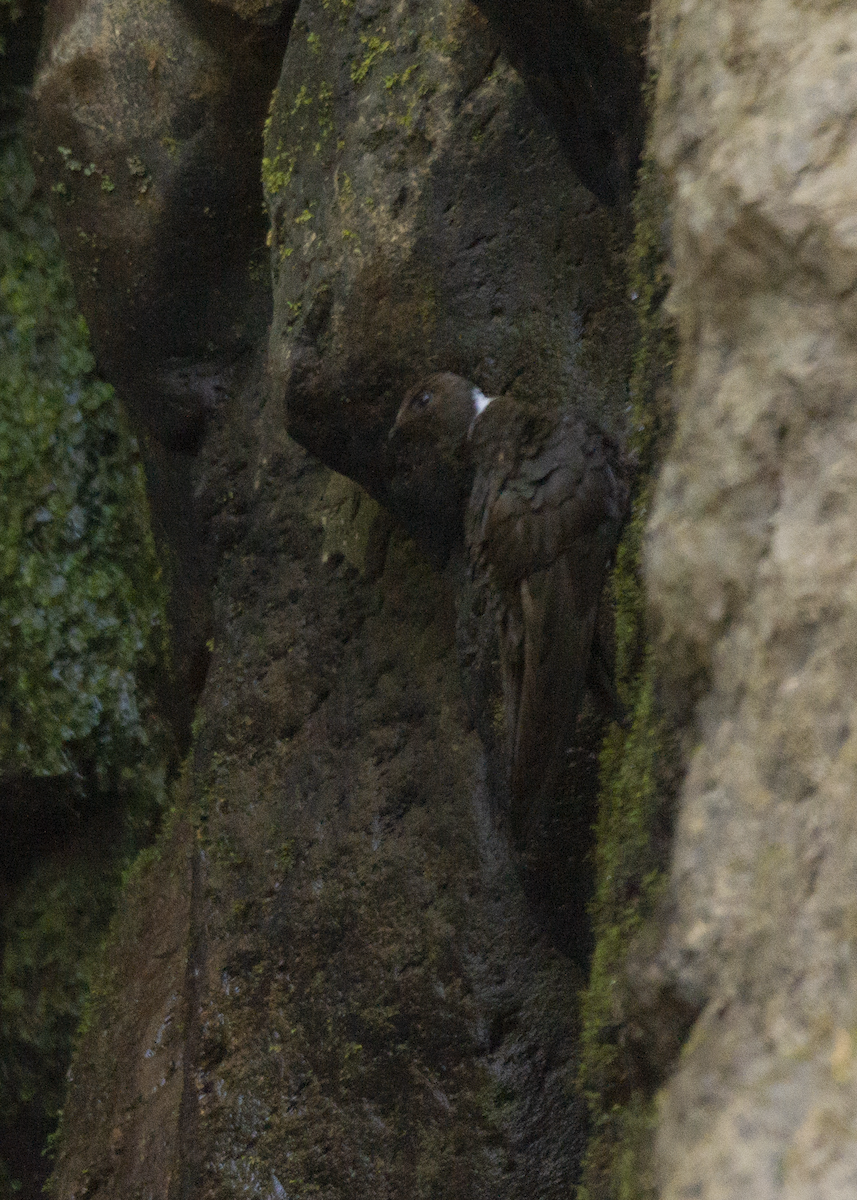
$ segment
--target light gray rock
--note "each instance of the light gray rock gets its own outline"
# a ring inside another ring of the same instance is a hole
[[[655,7],[653,32],[658,84],[653,144],[672,187],[675,272],[670,302],[681,329],[676,440],[660,480],[648,533],[646,572],[666,691],[679,705],[696,700],[670,880],[673,914],[659,960],[676,991],[703,1011],[676,1071],[662,1091],[657,1152],[663,1200],[845,1198],[857,1189],[854,1005],[857,994],[857,860],[855,700],[857,696],[857,446],[855,312],[857,213],[857,45],[851,4],[663,2]]]

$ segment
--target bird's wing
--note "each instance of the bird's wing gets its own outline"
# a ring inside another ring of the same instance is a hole
[[[514,462],[507,461],[508,446],[499,446],[492,459],[481,462],[468,509],[467,536],[471,555],[488,569],[503,598],[499,639],[511,763],[511,832],[516,843],[523,847],[534,808],[559,786],[587,683],[587,673],[601,590],[627,505],[627,486],[610,465],[616,451],[605,437],[577,422],[561,424],[539,448],[518,453]]]
[[[515,650],[501,639],[501,664],[506,686],[506,675],[514,673],[517,689],[510,781],[511,808],[510,821],[512,836],[521,848],[526,843],[529,824],[542,802],[551,801],[560,787],[587,685],[587,672],[598,603],[571,615],[567,598],[574,594],[575,584],[570,556],[561,555],[550,567],[523,580],[519,586],[523,644]]]
[[[561,554],[581,555],[581,568],[594,557],[606,559],[612,550],[626,507],[626,489],[611,467],[607,440],[577,423],[561,425],[543,447],[511,463],[501,448],[487,469],[479,472],[470,500],[467,533],[471,553],[486,563],[501,586],[510,587],[540,570],[547,570]]]

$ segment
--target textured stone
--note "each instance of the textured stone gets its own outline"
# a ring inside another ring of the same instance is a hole
[[[646,28],[643,8],[637,0],[602,0],[597,4],[566,0],[478,0],[479,6],[494,24],[506,54],[524,79],[535,100],[550,119],[576,174],[604,203],[628,202],[635,186],[645,116],[641,98]]]
[[[857,53],[851,4],[664,2],[654,11],[653,41],[659,74],[653,144],[672,186],[675,271],[670,303],[683,339],[677,375],[677,437],[662,474],[649,527],[645,562],[666,693],[678,710],[696,700],[688,744],[695,744],[681,798],[670,885],[672,914],[660,958],[674,991],[703,1012],[662,1099],[658,1154],[663,1197],[845,1198],[857,1188],[857,1143],[852,1132],[857,1086],[850,1062],[857,966],[854,888],[857,872],[855,701],[857,697],[857,416],[854,408],[857,163],[853,127],[857,106]]]
[[[615,431],[623,429],[631,321],[622,286],[620,216],[599,206],[572,173],[559,145],[504,58],[480,11],[464,0],[431,4],[402,0],[362,9],[306,2],[298,12],[267,125],[263,177],[270,214],[274,299],[269,355],[275,401],[285,406],[290,434],[334,469],[358,480],[372,495],[398,510],[387,486],[391,469],[386,439],[402,395],[419,379],[438,369],[459,371],[492,395],[508,390],[548,403],[572,396],[585,415]]]
[[[233,387],[235,365],[263,333],[269,306],[259,168],[259,130],[286,36],[282,23],[269,29],[245,24],[233,14],[209,4],[201,14],[180,3],[129,4],[123,0],[85,0],[71,5],[55,0],[46,8],[43,46],[33,85],[29,140],[36,174],[52,208],[101,375],[115,385],[143,453],[156,538],[172,584],[170,607],[176,684],[170,702],[183,738],[206,667],[209,613],[203,533],[193,498],[194,458],[212,413]]]
[[[227,557],[218,580],[216,650],[200,704],[196,747],[156,854],[133,878],[106,952],[91,1023],[75,1062],[53,1192],[61,1200],[79,1199],[92,1180],[103,1197],[182,1194],[202,1200],[234,1195],[326,1194],[361,1199],[446,1196],[451,1200],[565,1200],[583,1147],[585,1119],[574,1086],[577,1064],[575,1002],[581,977],[535,924],[491,820],[478,739],[468,726],[455,663],[452,595],[400,534],[392,538],[382,574],[369,580],[335,552],[324,559],[320,514],[343,487],[262,415],[259,393],[243,397],[255,451],[242,469],[234,419],[203,452],[217,493],[229,477],[232,494],[217,519],[242,523],[241,554]]]
[[[401,395],[417,378],[440,365],[466,371],[489,391],[578,405],[583,415],[622,436],[631,332],[620,214],[606,212],[580,182],[475,8],[458,0],[422,4],[321,0],[301,6],[270,113],[264,161],[275,289],[269,391],[259,355],[243,375],[233,357],[253,344],[267,287],[244,250],[265,244],[255,189],[270,57],[254,58],[264,34],[225,10],[264,22],[276,7],[254,3],[125,5],[108,2],[55,7],[36,92],[35,143],[45,187],[65,185],[53,198],[103,372],[118,384],[143,435],[155,509],[172,517],[174,563],[184,571],[205,539],[218,558],[211,627],[195,622],[212,651],[190,760],[158,847],[131,882],[106,953],[91,1019],[75,1064],[54,1182],[57,1197],[153,1195],[216,1197],[239,1193],[516,1199],[566,1197],[579,1165],[586,1123],[576,1083],[578,974],[524,899],[484,785],[485,763],[460,690],[449,581],[432,573],[406,538],[377,536],[375,506],[302,452],[286,433],[384,499],[389,481],[388,430]],[[580,943],[580,902],[570,921],[567,893],[581,886],[558,837],[550,933]]]

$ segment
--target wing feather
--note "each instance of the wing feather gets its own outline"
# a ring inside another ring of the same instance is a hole
[[[611,466],[619,454],[609,439],[577,419],[568,418],[556,425],[540,445],[525,446],[501,437],[492,442],[487,436],[477,446],[476,475],[467,513],[467,542],[472,559],[487,570],[502,599],[498,630],[510,756],[511,832],[519,847],[524,845],[534,809],[559,785],[585,691],[599,601],[607,569],[627,507],[627,485]],[[494,401],[497,417],[503,413],[499,401]]]

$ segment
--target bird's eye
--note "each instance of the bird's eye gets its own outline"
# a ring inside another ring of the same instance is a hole
[[[433,398],[433,394],[429,391],[423,391],[415,396],[412,402],[412,407],[417,410],[422,410],[426,408]]]

